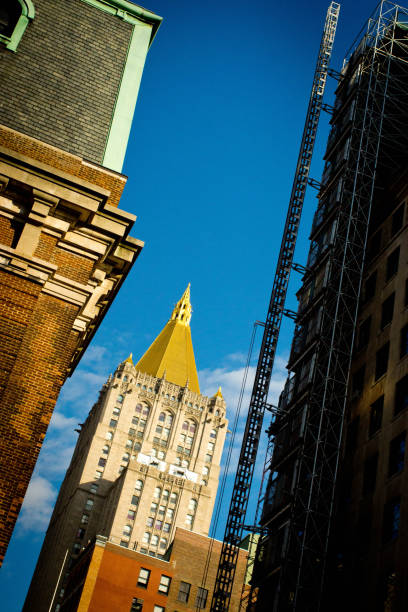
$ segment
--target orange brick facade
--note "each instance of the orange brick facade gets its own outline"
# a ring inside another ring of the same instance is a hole
[[[155,606],[160,606],[167,612],[194,612],[210,609],[221,547],[221,542],[194,533],[183,529],[177,528],[174,540],[165,561],[113,545],[98,536],[95,544],[85,551],[72,569],[60,612],[112,612],[130,612],[133,600],[138,599],[142,612],[154,612]],[[230,612],[238,612],[239,608],[247,561],[247,552],[240,549],[230,608]],[[141,568],[149,570],[150,574],[147,585],[143,586],[137,583]],[[199,588],[204,588],[208,593],[205,604],[201,607],[196,606]],[[167,594],[160,591],[159,586],[162,575],[171,579]],[[190,586],[187,598],[181,596],[180,591],[182,581]]]
[[[66,377],[75,367],[142,247],[142,242],[127,236],[135,217],[116,208],[126,178],[6,128],[0,129],[0,295],[0,563],[3,558],[61,387]]]

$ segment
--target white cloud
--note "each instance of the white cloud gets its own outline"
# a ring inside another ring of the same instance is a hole
[[[51,422],[49,426],[56,430],[64,429],[64,430],[68,429],[72,429],[76,426],[78,421],[75,417],[67,417],[60,412],[55,411],[52,416]]]
[[[49,481],[39,475],[33,477],[28,488],[22,508],[18,524],[19,528],[18,534],[23,535],[28,531],[41,532],[45,530],[52,512],[57,493],[56,489]]]

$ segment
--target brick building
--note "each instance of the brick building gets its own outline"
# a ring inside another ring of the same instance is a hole
[[[133,365],[132,356],[121,363],[103,387],[81,430],[76,447],[57,500],[27,597],[24,609],[31,612],[58,609],[60,593],[69,577],[71,568],[86,544],[97,536],[103,536],[116,545],[156,558],[164,558],[179,526],[202,536],[208,535],[218,485],[221,457],[227,429],[226,406],[220,388],[213,397],[203,396],[200,391],[190,331],[191,306],[189,286],[175,307],[167,324],[137,364]],[[52,597],[58,585],[58,593],[51,607]]]
[[[82,553],[73,567],[65,590],[60,612],[91,612],[95,611],[140,612],[195,612],[199,610],[209,610],[222,543],[177,527],[172,545],[164,559],[158,559],[136,552],[127,550],[111,543],[100,537]],[[230,608],[231,612],[238,612],[247,559],[247,551],[239,550],[235,584],[232,592]]]
[[[10,0],[3,4],[0,13],[0,77],[2,88],[0,111],[0,391],[1,405],[0,450],[0,562],[4,555],[61,386],[74,369],[143,246],[142,242],[128,235],[136,216],[119,209],[118,205],[126,180],[121,171],[146,53],[160,22],[160,18],[126,0],[72,0],[62,3],[48,0]]]

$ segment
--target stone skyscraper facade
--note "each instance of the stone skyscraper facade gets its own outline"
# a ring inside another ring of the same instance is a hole
[[[227,429],[226,406],[220,388],[213,397],[203,396],[200,391],[190,331],[191,306],[189,286],[175,307],[168,323],[138,363],[134,365],[131,356],[122,363],[102,388],[98,399],[82,427],[73,457],[60,491],[25,605],[25,610],[50,610],[58,606],[58,594],[63,593],[64,577],[84,546],[97,535],[106,537],[110,543],[162,559],[174,537],[176,528],[180,527],[204,536],[208,535],[218,484],[221,457]],[[50,608],[54,592],[56,596]]]

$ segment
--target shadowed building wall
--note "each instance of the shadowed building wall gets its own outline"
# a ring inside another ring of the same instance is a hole
[[[119,209],[118,204],[126,182],[121,170],[146,53],[160,21],[159,17],[125,0],[77,0],[61,3],[50,0],[11,0],[3,4],[0,22],[0,78],[2,86],[0,109],[0,379],[1,420],[0,431],[0,562],[4,555],[62,384],[77,364],[143,246],[142,242],[128,235],[136,216]]]

